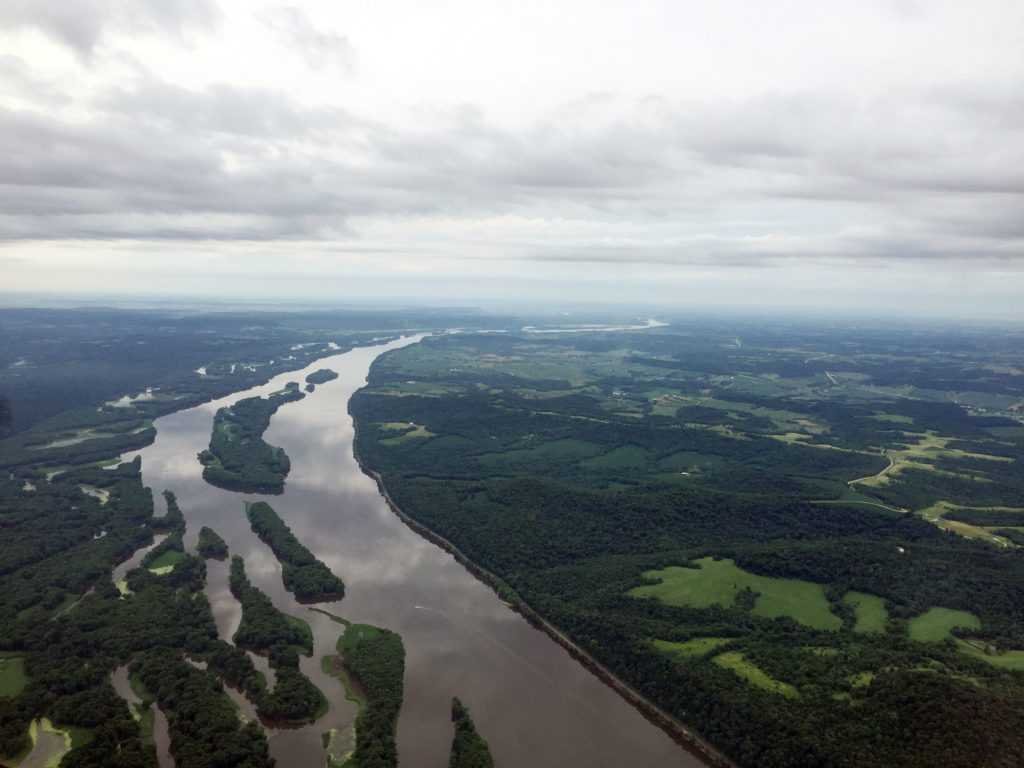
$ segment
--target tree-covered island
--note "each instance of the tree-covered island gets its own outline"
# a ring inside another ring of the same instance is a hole
[[[267,398],[253,397],[241,400],[232,406],[219,409],[215,415],[209,448],[199,453],[199,460],[204,465],[203,478],[211,484],[229,490],[248,492],[278,494],[283,492],[285,479],[291,467],[289,458],[282,448],[270,445],[261,438],[269,425],[271,417],[282,404],[298,400],[305,396],[298,388],[298,383],[288,383],[284,391],[272,395]]]
[[[246,503],[245,510],[253,531],[270,547],[282,566],[282,577],[285,588],[294,593],[297,599],[304,602],[325,602],[339,600],[344,596],[344,584],[324,563],[316,558],[294,535],[269,504],[265,502]]]

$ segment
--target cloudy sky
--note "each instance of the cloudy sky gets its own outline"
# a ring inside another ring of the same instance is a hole
[[[616,2],[551,0],[261,2],[250,0],[1,0],[0,28],[0,290],[302,298],[345,301],[420,296],[477,303],[519,297],[711,305],[811,306],[1024,317],[1024,4],[1018,0],[694,0]]]

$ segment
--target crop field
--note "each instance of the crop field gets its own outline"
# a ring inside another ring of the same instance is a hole
[[[968,612],[939,607],[935,607],[909,621],[908,626],[909,633],[912,639],[922,642],[940,642],[950,635],[950,630],[956,627],[971,629],[977,629],[981,627],[981,623],[978,617]]]
[[[663,570],[644,572],[644,578],[660,579],[660,583],[636,587],[628,593],[636,598],[653,597],[672,605],[702,608],[717,604],[727,607],[733,606],[738,595],[746,588],[758,593],[752,613],[767,618],[789,616],[799,622],[818,629],[838,630],[842,623],[840,618],[832,613],[822,585],[800,580],[763,577],[742,570],[730,559],[715,560],[709,557],[695,561],[699,568],[687,568],[672,566]]]

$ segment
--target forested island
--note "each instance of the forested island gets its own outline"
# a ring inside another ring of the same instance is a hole
[[[742,766],[855,766],[1012,765],[1024,760],[1024,557],[1014,540],[1024,532],[1024,428],[1021,424],[1024,349],[1018,336],[1007,333],[828,331],[799,326],[771,329],[741,324],[626,333],[459,335],[432,338],[380,358],[349,406],[357,421],[357,452],[366,469],[377,471],[397,508],[449,541],[530,618],[566,634],[578,653],[611,670],[678,724],[684,724]]]
[[[322,384],[337,379],[339,375],[338,373],[329,369],[319,369],[306,376],[305,380],[307,384]]]
[[[198,458],[203,465],[203,479],[211,484],[228,490],[276,494],[283,493],[285,478],[290,470],[290,460],[282,448],[269,445],[261,438],[268,427],[272,416],[282,404],[298,400],[305,396],[298,388],[298,384],[290,383],[285,389],[266,398],[256,397],[246,398],[229,407],[219,409],[215,415],[209,448],[201,451]]]
[[[272,550],[282,566],[282,576],[285,588],[295,594],[297,599],[306,602],[320,602],[340,600],[344,595],[344,584],[324,563],[316,558],[294,535],[269,504],[262,502],[250,503],[245,504],[245,512],[253,530]]]
[[[481,737],[477,731],[468,710],[456,696],[452,701],[452,720],[455,726],[455,732],[452,744],[449,762],[449,768],[493,768],[494,764],[486,740]]]
[[[223,559],[227,557],[228,553],[228,547],[224,539],[217,534],[214,530],[206,526],[202,526],[199,532],[197,544],[197,551],[203,558],[210,558]]]
[[[346,686],[359,708],[355,723],[356,734],[354,752],[344,765],[359,768],[393,768],[397,765],[396,728],[403,697],[403,682],[405,650],[400,636],[389,630],[364,624],[353,624],[338,617],[331,618],[347,627],[337,642],[338,655],[324,659],[326,669],[346,679]]]

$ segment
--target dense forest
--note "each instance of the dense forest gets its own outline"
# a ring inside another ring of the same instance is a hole
[[[996,534],[1022,523],[1020,461],[1024,430],[1014,417],[1024,391],[1024,374],[1002,374],[1024,360],[1021,342],[1009,335],[922,334],[912,339],[877,330],[744,329],[698,333],[683,327],[627,334],[454,336],[435,338],[381,357],[349,407],[358,421],[357,451],[365,466],[380,473],[391,498],[404,512],[449,540],[467,557],[490,572],[500,592],[535,620],[548,619],[600,663],[744,766],[1015,765],[1024,760],[1024,559],[1011,538]]]
[[[317,559],[295,536],[270,505],[264,502],[246,503],[246,513],[253,531],[270,547],[281,564],[283,582],[286,589],[294,593],[300,601],[313,602],[335,601],[344,597],[344,584],[323,562]]]
[[[1018,330],[768,323],[708,317],[641,332],[569,334],[451,334],[392,352],[375,365],[368,388],[353,399],[360,459],[381,474],[394,502],[490,572],[503,595],[536,622],[550,621],[583,651],[743,766],[996,766],[1024,764],[1024,519],[1023,352]],[[309,629],[278,611],[233,562],[232,586],[244,606],[238,646],[219,637],[205,590],[207,562],[186,552],[185,515],[167,490],[167,514],[157,517],[137,460],[119,463],[115,457],[151,442],[156,417],[261,383],[329,354],[413,327],[466,327],[445,312],[348,318],[344,314],[148,313],[106,310],[1,310],[0,320],[0,658],[8,674],[0,695],[0,762],[24,756],[30,723],[43,716],[72,735],[62,766],[156,766],[148,704],[156,702],[167,716],[174,753],[187,765],[269,766],[267,738],[259,724],[240,722],[223,686],[243,690],[267,719],[303,722],[323,711],[324,697],[297,669]],[[356,765],[393,765],[404,652],[398,637],[382,631],[342,650],[345,668],[371,699],[360,716]],[[460,755],[485,761],[468,718],[452,707]],[[110,687],[113,672],[126,665],[144,705],[129,704]],[[153,547],[118,585],[110,578],[114,566],[145,547]],[[276,680],[272,691],[242,645],[268,655]],[[200,531],[200,555],[227,556],[222,538]],[[478,318],[478,327],[522,328],[507,318]],[[281,532],[270,520],[266,542]]]
[[[271,417],[282,404],[304,398],[296,383],[290,383],[283,392],[276,393],[267,398],[253,397],[244,399],[231,406],[219,409],[215,415],[209,448],[201,451],[198,458],[203,465],[203,479],[213,485],[230,490],[278,494],[283,492],[285,479],[291,467],[289,458],[280,447],[271,446],[261,438],[269,426]]]
[[[390,630],[374,628],[361,631],[357,627],[357,637],[349,637],[349,631],[338,641],[344,669],[366,695],[366,701],[356,718],[356,746],[350,762],[355,768],[393,768],[397,765],[396,728],[403,697],[403,682],[405,651],[400,636]]]

